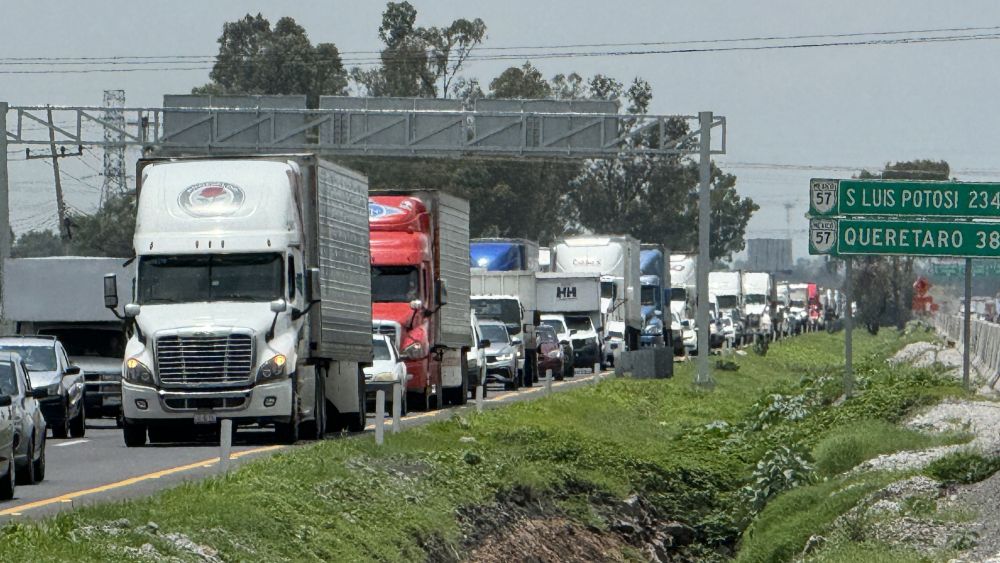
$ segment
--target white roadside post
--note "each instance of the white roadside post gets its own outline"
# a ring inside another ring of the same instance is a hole
[[[230,464],[232,440],[232,434],[233,423],[231,419],[222,419],[220,425],[220,468],[224,473],[228,473]]]
[[[545,377],[545,394],[551,394],[552,390],[552,369],[547,369]]]
[[[475,389],[475,395],[476,411],[480,414],[483,410],[483,405],[485,384],[484,382],[482,385],[477,385]]]
[[[376,392],[375,435],[375,440],[377,445],[382,445],[384,440],[384,428],[385,406],[385,394],[384,390],[379,390]]]
[[[392,433],[394,434],[400,432],[402,409],[402,392],[401,388],[402,384],[399,382],[393,383],[392,408]]]

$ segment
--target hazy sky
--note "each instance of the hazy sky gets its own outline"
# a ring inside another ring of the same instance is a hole
[[[798,254],[805,253],[807,183],[810,176],[848,177],[860,167],[876,168],[889,161],[923,158],[946,159],[961,180],[1000,180],[1000,112],[996,111],[1000,80],[995,61],[1000,57],[1000,40],[964,42],[566,59],[532,60],[549,77],[558,73],[607,74],[626,81],[640,75],[654,86],[654,113],[692,113],[706,109],[728,117],[728,153],[716,162],[738,176],[738,190],[758,201],[762,208],[750,223],[748,236],[783,236],[792,229]],[[417,25],[445,25],[457,17],[481,17],[488,26],[487,47],[700,40],[751,37],[1000,26],[1000,4],[990,0],[952,2],[905,0],[777,1],[593,1],[585,0],[480,2],[441,0],[411,0],[419,12]],[[215,55],[222,23],[259,10],[273,22],[287,14],[304,26],[313,42],[335,42],[341,51],[376,51],[380,46],[377,34],[383,1],[195,1],[146,2],[106,0],[81,3],[1,2],[0,57],[162,55]],[[0,100],[22,105],[51,104],[100,105],[103,89],[124,88],[129,106],[159,106],[164,93],[184,93],[208,80],[208,70],[73,74],[1,74],[5,71],[46,68],[15,66],[0,61]],[[18,232],[33,226],[54,224],[55,209],[48,166],[40,161],[11,162],[12,220]],[[81,159],[65,159],[67,197],[73,206],[86,211],[96,206],[100,152],[89,153]],[[464,73],[485,83],[516,61],[479,61],[469,65]],[[793,204],[790,227],[786,221],[785,203]]]

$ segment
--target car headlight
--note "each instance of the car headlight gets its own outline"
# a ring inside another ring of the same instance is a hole
[[[662,326],[655,324],[651,324],[646,326],[643,330],[643,334],[648,335],[663,335],[663,330]]]
[[[426,348],[423,343],[417,341],[406,346],[401,352],[402,356],[408,359],[419,359],[427,355]]]
[[[287,358],[281,354],[277,354],[262,364],[258,370],[257,376],[258,380],[276,379],[285,375],[286,371]]]
[[[373,375],[372,377],[372,381],[378,381],[382,382],[387,381],[395,381],[395,375],[391,372],[381,372]]]
[[[497,356],[497,361],[502,362],[509,361],[514,357],[514,353],[509,353],[505,354],[501,354]]]
[[[548,357],[553,359],[557,359],[561,357],[562,353],[560,350],[556,349],[549,352],[547,354]]]
[[[124,376],[126,381],[133,383],[144,385],[153,385],[154,379],[152,371],[137,359],[133,357],[126,360],[125,365],[125,371]],[[49,394],[52,394],[51,389]]]

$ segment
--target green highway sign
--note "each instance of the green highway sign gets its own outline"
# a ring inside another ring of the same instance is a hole
[[[853,216],[1000,218],[1000,183],[972,183],[884,180],[863,180],[811,179],[810,184],[810,215],[816,217]]]
[[[809,247],[810,254],[843,256],[860,255],[893,255],[942,257],[1000,258],[1000,222],[956,222],[905,220],[886,220],[843,218],[830,219],[812,218],[810,222]]]
[[[929,267],[929,274],[942,277],[960,277],[965,275],[965,263],[955,262],[947,263],[932,263]],[[973,276],[993,276],[1000,275],[1000,261],[978,261],[973,264]]]

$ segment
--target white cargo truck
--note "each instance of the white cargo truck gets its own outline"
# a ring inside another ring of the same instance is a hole
[[[568,343],[574,368],[581,371],[590,372],[595,364],[603,363],[602,353],[603,339],[599,329],[604,321],[601,307],[602,299],[602,285],[601,276],[595,273],[551,273],[536,273],[536,305],[540,314],[541,323],[553,326],[561,340]]]
[[[85,381],[85,409],[88,417],[108,416],[117,418],[121,410],[121,370],[124,352],[125,324],[102,305],[102,277],[107,273],[118,273],[118,292],[126,294],[131,292],[132,279],[124,258],[64,256],[56,257],[6,259],[4,270],[3,310],[6,318],[14,324],[16,334],[56,336],[64,346],[72,363],[82,369]]]
[[[717,304],[720,316],[734,311],[741,312],[744,302],[741,272],[717,271],[709,273],[709,298]]]
[[[670,306],[671,312],[676,313],[682,320],[693,319],[696,306],[697,288],[697,256],[692,254],[671,254],[670,259],[671,301]]]
[[[639,338],[642,328],[640,289],[640,242],[633,237],[626,236],[589,236],[564,239],[551,248],[555,273],[596,273],[600,275],[602,308],[605,317],[598,329],[602,329],[605,321],[620,321],[625,323],[625,341],[627,350],[639,349]]]
[[[471,271],[471,306],[476,311],[478,319],[493,319],[504,323],[507,327],[509,334],[518,341],[518,369],[524,386],[531,386],[537,375],[532,364],[536,361],[534,350],[536,346],[534,334],[536,315],[536,272],[525,270],[499,271],[488,271],[474,267]]]
[[[135,289],[123,311],[132,332],[126,345],[122,389],[125,445],[132,447],[151,441],[170,441],[177,430],[192,423],[210,425],[229,418],[236,425],[273,425],[279,441],[294,442],[301,436],[318,439],[329,429],[363,430],[365,422],[364,368],[372,362],[372,330],[367,178],[308,154],[220,158],[169,158],[140,160],[137,172],[137,215],[135,235]],[[105,301],[108,308],[118,309],[116,275],[105,276]]]
[[[776,298],[775,288],[771,274],[764,272],[744,272],[742,276],[743,299],[744,299],[743,311],[747,326],[750,330],[756,330],[767,333],[771,332],[774,313],[774,305]]]

